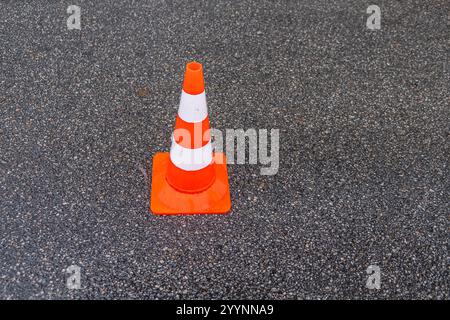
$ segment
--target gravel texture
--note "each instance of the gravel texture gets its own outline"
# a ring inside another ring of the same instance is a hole
[[[271,1],[127,1],[0,1],[0,299],[121,298],[168,299],[177,298],[370,299],[401,298],[449,299],[448,232],[450,176],[449,171],[450,77],[448,0],[413,1],[345,1],[333,0]],[[148,212],[151,157],[156,151],[168,151],[185,63],[195,58],[204,65],[211,122],[214,128],[278,128],[280,132],[280,169],[275,176],[260,176],[261,164],[228,166],[233,209],[228,215],[156,217]],[[366,29],[367,7],[375,2],[382,8],[382,24],[379,32]],[[81,267],[81,290],[67,290],[65,269],[73,263]],[[81,30],[66,30],[67,8],[71,3],[81,6]],[[381,270],[381,290],[366,289],[368,265],[378,265]]]

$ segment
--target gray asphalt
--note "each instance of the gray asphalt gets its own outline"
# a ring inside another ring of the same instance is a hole
[[[130,298],[159,299],[187,298],[360,299],[449,299],[448,226],[450,178],[449,169],[450,82],[448,17],[450,1],[336,1],[314,0],[290,1],[97,1],[1,1],[0,6],[0,299]],[[233,210],[227,215],[156,217],[148,212],[151,157],[157,151],[169,151],[185,62],[195,59],[204,65],[211,122],[214,128],[280,128],[280,169],[276,176],[260,176],[261,165],[232,165],[228,166]],[[381,31],[366,30],[367,6],[378,3],[382,11]],[[73,264],[81,267],[81,290],[67,290],[64,269]],[[81,31],[66,29],[67,5],[81,5]],[[365,287],[369,264],[381,267],[381,290],[370,290]]]

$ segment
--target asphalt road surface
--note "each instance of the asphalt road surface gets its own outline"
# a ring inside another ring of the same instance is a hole
[[[279,1],[111,1],[0,1],[0,299],[115,298],[226,298],[312,299],[351,298],[373,299],[397,298],[449,299],[448,253],[450,80],[448,0],[412,1],[331,1],[327,0]],[[262,164],[228,165],[233,210],[227,215],[157,217],[148,212],[151,157],[157,151],[169,151],[185,63],[195,59],[203,64],[212,126],[218,129],[280,129],[280,163],[277,175],[261,176]],[[368,30],[366,25],[368,5],[377,3],[381,9],[381,30]],[[67,30],[67,5],[81,6],[81,30]],[[68,290],[66,269],[73,264],[81,268],[81,290]],[[366,287],[369,265],[380,267],[381,288],[371,290]]]

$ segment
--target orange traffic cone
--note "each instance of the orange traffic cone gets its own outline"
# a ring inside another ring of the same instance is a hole
[[[186,67],[181,98],[175,125],[170,153],[156,153],[153,159],[152,180],[150,210],[156,214],[185,214],[208,213],[225,213],[230,210],[231,204],[225,155],[221,153],[212,153],[209,122],[204,85],[202,65],[196,62],[189,62]]]

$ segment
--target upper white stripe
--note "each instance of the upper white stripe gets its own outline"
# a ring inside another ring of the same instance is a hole
[[[192,95],[187,93],[183,90],[182,91],[178,113],[179,117],[186,122],[195,123],[203,121],[207,117],[208,113],[207,108],[205,90],[201,93],[196,95]]]
[[[196,171],[204,168],[209,165],[212,161],[212,146],[210,141],[205,145],[203,147],[194,149],[186,148],[176,143],[172,135],[172,143],[170,151],[170,158],[173,164],[179,168],[188,171]]]

